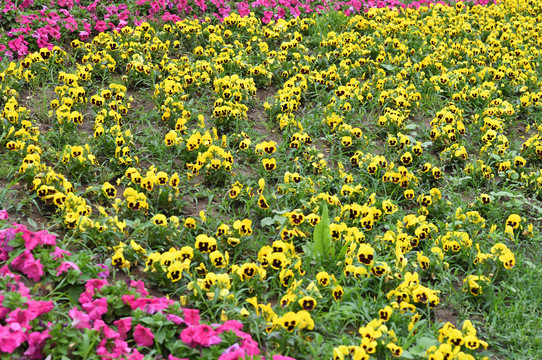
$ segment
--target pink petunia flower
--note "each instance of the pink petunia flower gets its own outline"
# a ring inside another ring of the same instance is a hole
[[[89,315],[81,311],[74,307],[69,311],[69,315],[72,319],[72,323],[71,325],[77,329],[89,329],[91,328]]]
[[[110,339],[120,339],[120,334],[116,331],[110,328],[103,320],[99,319],[95,320],[94,325],[92,329],[99,332],[103,332],[105,338]]]
[[[45,245],[56,246],[56,240],[57,236],[49,233],[49,232],[45,230],[40,230],[42,231],[37,231],[36,233],[40,238],[40,243],[41,245]],[[52,49],[53,48],[49,49],[52,50]]]
[[[185,323],[185,321],[180,317],[176,315],[172,314],[167,314],[166,317],[166,319],[177,325],[179,325]]]
[[[242,17],[249,16],[250,14],[250,8],[247,2],[245,1],[246,2],[241,2],[237,4],[237,10],[240,16]]]
[[[131,327],[131,317],[127,317],[122,319],[116,320],[113,324],[117,326],[117,330],[120,336],[121,341],[122,340],[126,340],[128,331],[130,331]]]
[[[60,266],[56,269],[57,273],[56,274],[57,277],[71,269],[77,270],[81,274],[80,268],[74,263],[73,262],[65,261],[67,262],[62,262]]]
[[[186,323],[187,324],[192,326],[199,325],[200,321],[199,310],[195,309],[190,309],[185,308],[183,311],[184,319]]]
[[[125,341],[119,339],[115,339],[112,345],[110,346],[111,350],[108,350],[108,339],[104,338],[98,345],[96,350],[96,354],[100,356],[100,358],[105,359],[117,359],[122,357],[125,355],[130,353],[131,349]]]
[[[90,321],[91,320],[95,320],[100,319],[103,314],[107,313],[107,298],[103,297],[95,300],[91,302],[83,304],[82,305],[83,310],[85,310],[89,316]]]
[[[139,324],[137,324],[134,329],[133,336],[135,341],[138,346],[150,347],[153,343],[154,337],[151,330]]]
[[[25,304],[29,307],[27,309],[29,313],[30,319],[30,320],[34,320],[35,319],[43,314],[47,313],[53,309],[54,305],[53,301],[42,301],[30,300]]]
[[[246,357],[246,353],[244,349],[239,346],[239,344],[234,344],[227,349],[223,351],[218,360],[236,360],[241,359]]]
[[[143,354],[139,353],[137,349],[134,349],[131,354],[128,355],[126,359],[129,360],[142,360],[146,357]]]
[[[21,326],[17,323],[13,323],[5,326],[0,325],[0,352],[2,352],[10,354],[14,352],[22,343],[26,341],[27,334],[26,334]]]
[[[273,12],[269,11],[264,11],[264,15],[262,19],[262,21],[264,24],[268,24],[271,20],[273,16]]]
[[[8,214],[7,210],[3,209],[5,210],[0,210],[0,220],[4,220],[9,218],[9,214]],[[4,51],[6,48],[6,46],[0,44],[0,51]]]
[[[24,264],[23,273],[28,277],[33,280],[37,282],[42,278],[40,277],[44,275],[43,266],[40,259],[36,260],[38,261],[29,261]]]
[[[97,21],[94,27],[95,30],[101,33],[108,29],[108,26],[104,21],[100,20],[98,21]]]
[[[130,283],[130,287],[135,288],[138,293],[143,297],[145,297],[149,295],[145,288],[144,282],[139,280],[138,281],[132,280]]]
[[[108,284],[107,280],[97,279],[91,279],[86,282],[85,287],[86,291],[87,291],[93,294],[95,293],[95,290],[99,290]]]
[[[7,315],[6,322],[6,324],[13,324],[15,323],[19,325],[24,328],[28,328],[30,327],[29,322],[33,319],[30,319],[30,313],[25,309],[17,308],[13,310]]]
[[[19,224],[13,224],[16,225],[15,232],[20,235],[25,242],[25,248],[29,250],[33,250],[36,246],[41,244],[40,239],[41,241],[40,236],[31,231],[26,228],[26,226]]]
[[[103,270],[97,274],[97,277],[101,279],[106,279],[109,275],[109,271],[108,267],[104,264],[97,264],[97,266]]]
[[[33,332],[29,334],[28,339],[28,343],[29,347],[27,349],[23,354],[29,359],[43,359],[42,351],[44,347],[46,340],[51,337],[48,330],[46,330],[42,332]]]
[[[234,330],[240,330],[243,328],[243,324],[240,322],[236,320],[228,320],[223,324],[216,328],[216,332],[220,334],[221,333],[225,331]]]
[[[64,258],[64,255],[69,256],[73,255],[71,253],[71,252],[58,248],[60,247],[55,247],[55,250],[52,254],[51,252],[51,257],[55,260],[57,260],[61,258]]]
[[[3,303],[4,295],[0,295],[0,320],[3,320],[6,316],[11,310],[10,308],[4,307],[1,304]]]
[[[25,250],[11,262],[11,266],[14,270],[22,272],[26,263],[26,262],[31,261],[35,261],[35,260],[29,249]]]
[[[193,348],[198,346],[209,347],[220,343],[221,339],[213,329],[209,325],[203,324],[195,326],[191,326],[185,329],[181,333],[180,338],[184,343]]]

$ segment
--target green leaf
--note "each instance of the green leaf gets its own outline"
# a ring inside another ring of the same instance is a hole
[[[33,219],[29,217],[28,219],[27,217],[27,220],[29,224],[34,230],[38,230],[38,228],[37,224]]]
[[[282,225],[286,222],[287,218],[281,215],[275,215],[273,218],[274,221],[280,223],[278,224]]]
[[[396,71],[397,67],[389,64],[381,64],[381,67],[391,72],[392,72]]]
[[[261,220],[261,226],[263,227],[270,226],[274,225],[274,219],[270,217],[266,217]]]
[[[313,235],[314,245],[314,252],[317,257],[322,257],[327,254],[331,244],[331,239],[329,217],[327,205],[326,203],[323,208],[320,221],[315,227]]]
[[[165,339],[167,334],[167,330],[165,329],[160,329],[160,331],[153,333],[155,334],[155,338],[158,343],[163,343]]]
[[[432,146],[433,142],[431,141],[426,141],[428,142],[423,142],[421,145],[423,149],[424,147],[424,149],[429,147]]]
[[[426,352],[430,347],[439,345],[439,342],[434,338],[424,336],[417,339],[417,343],[415,347],[411,348],[410,349],[410,353],[415,356],[425,356]]]
[[[505,196],[510,197],[518,197],[518,195],[505,191],[500,191],[498,192],[491,192],[490,195],[492,195],[496,197],[501,197]]]
[[[312,208],[311,207],[311,206],[306,200],[302,199],[300,199],[301,204],[307,208],[308,209]]]

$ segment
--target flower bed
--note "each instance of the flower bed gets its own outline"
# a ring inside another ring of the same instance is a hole
[[[62,237],[18,226],[4,230],[0,257],[6,277],[5,292],[25,292],[29,297],[1,301],[8,312],[35,307],[31,301],[53,302],[53,308],[32,318],[32,330],[2,321],[3,331],[16,333],[21,342],[7,344],[5,350],[75,358],[93,354],[102,357],[268,357],[358,359],[398,357],[478,359],[493,355],[487,327],[473,317],[440,321],[439,309],[451,299],[472,309],[496,309],[498,292],[517,277],[522,244],[537,243],[536,216],[524,209],[523,199],[538,199],[541,189],[539,123],[541,112],[535,8],[509,1],[484,7],[460,2],[453,7],[438,4],[400,10],[383,7],[349,15],[340,12],[263,22],[259,14],[243,17],[234,12],[222,19],[129,23],[117,32],[102,32],[84,41],[69,39],[69,49],[55,45],[2,65],[0,142],[3,168],[9,174],[2,200],[12,193],[27,200],[10,206],[19,210],[30,202]],[[150,296],[142,285],[171,297]],[[86,336],[82,352],[70,345]],[[194,321],[196,312],[210,321]],[[127,282],[110,281],[115,277],[129,278]]]

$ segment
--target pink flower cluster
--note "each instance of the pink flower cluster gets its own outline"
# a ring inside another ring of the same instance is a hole
[[[82,6],[80,0],[51,0],[50,7],[43,6],[43,10],[35,11],[29,10],[34,0],[25,0],[18,8],[12,0],[7,0],[4,5],[0,5],[0,19],[9,15],[16,18],[12,25],[18,25],[0,36],[0,55],[4,54],[10,59],[24,57],[32,51],[42,48],[52,49],[54,45],[60,45],[60,40],[63,35],[73,38],[78,37],[82,40],[86,40],[91,35],[93,28],[97,33],[109,30],[119,30],[126,26],[131,15],[126,4],[111,5],[105,6],[106,13],[99,18],[97,10],[100,0],[94,0],[89,6]]]
[[[41,259],[36,259],[32,251],[39,247],[55,247],[53,252],[50,253],[50,257],[54,260],[63,260],[65,256],[71,256],[71,253],[56,246],[56,235],[51,234],[46,231],[31,232],[25,225],[14,223],[12,228],[0,230],[0,261],[7,261],[10,257],[10,253],[14,250],[13,246],[9,245],[9,242],[19,235],[24,243],[24,249],[22,253],[16,256],[10,264],[10,268],[25,275],[32,280],[37,282],[41,280],[44,273],[44,266],[41,262]],[[70,261],[62,261],[56,269],[56,277],[61,275],[72,269],[76,270],[80,272],[78,265]],[[7,219],[8,216],[7,213],[0,213],[0,219]]]
[[[75,307],[69,311],[69,315],[72,320],[71,326],[77,329],[89,329],[103,333],[103,338],[97,348],[97,354],[108,358],[117,359],[123,357],[130,359],[139,359],[141,355],[137,349],[130,348],[127,341],[130,330],[135,343],[138,347],[152,347],[155,337],[151,328],[138,324],[132,324],[132,317],[126,317],[112,322],[116,329],[109,326],[104,322],[103,317],[108,311],[108,302],[103,293],[103,289],[108,286],[108,282],[104,280],[93,279],[88,281],[85,286],[85,291],[80,295],[81,311]],[[188,346],[194,348],[208,348],[222,343],[221,334],[227,331],[233,331],[240,340],[240,343],[225,350],[220,358],[221,360],[242,358],[259,354],[260,352],[258,345],[249,334],[241,331],[243,326],[239,321],[230,320],[221,325],[209,325],[200,322],[199,310],[182,308],[183,318],[170,312],[165,317],[171,324],[186,327],[180,332],[179,339]],[[167,312],[171,307],[179,304],[169,299],[149,296],[141,281],[131,281],[129,287],[135,290],[135,294],[126,294],[121,296],[122,302],[133,310],[140,309],[150,315]],[[170,356],[169,360],[176,360],[175,356]]]
[[[24,225],[18,224],[14,224],[14,228],[11,228],[0,230],[0,242],[2,246],[0,249],[0,261],[6,261],[9,257],[9,252],[13,250],[13,247],[8,244],[16,235],[20,235],[24,242],[25,249],[21,254],[14,258],[10,265],[13,270],[20,272],[35,281],[39,281],[44,273],[42,264],[40,259],[36,260],[31,251],[38,246],[52,246],[56,245],[56,236],[44,231],[33,232],[27,229]]]
[[[22,354],[29,359],[43,359],[42,350],[46,340],[50,338],[49,330],[35,324],[39,322],[39,317],[51,311],[54,307],[53,301],[40,301],[32,300],[30,291],[20,280],[20,276],[12,273],[7,266],[3,266],[0,270],[0,276],[7,281],[5,290],[0,292],[0,354],[5,353],[11,354],[17,349],[26,344],[26,348]],[[4,300],[8,293],[16,293],[21,296],[24,302],[14,309],[4,306]],[[41,328],[38,332],[37,327]]]

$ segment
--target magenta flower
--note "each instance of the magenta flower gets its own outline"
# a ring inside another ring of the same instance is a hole
[[[117,329],[121,340],[126,340],[127,336],[126,335],[131,328],[131,317],[127,317],[122,319],[116,320],[113,324],[117,326]]]
[[[89,316],[90,321],[91,320],[95,320],[100,319],[103,314],[107,313],[107,298],[103,297],[95,300],[94,301],[83,304],[82,305],[83,310],[85,310]]]
[[[5,326],[0,325],[0,352],[8,353],[11,354],[25,341],[27,336],[21,327],[18,323],[12,323],[11,325]]]
[[[83,31],[79,32],[79,37],[81,41],[87,40],[89,38],[90,34],[88,31]]]
[[[241,2],[237,4],[237,10],[240,16],[242,17],[249,16],[250,14],[250,10],[249,6],[247,2]]]
[[[185,319],[186,324],[193,326],[198,325],[200,321],[199,310],[195,309],[189,309],[185,308],[184,310],[183,308],[183,314]]]
[[[24,328],[28,328],[30,327],[29,322],[33,319],[30,319],[30,314],[27,309],[16,308],[7,315],[6,324],[13,324],[15,323]]]
[[[166,309],[170,306],[174,304],[174,301],[166,298],[167,297],[162,297],[158,298],[151,298],[146,310],[148,314],[154,314],[162,311]]]
[[[195,326],[191,326],[185,329],[181,332],[180,339],[189,346],[194,348],[198,346],[209,347],[220,343],[221,339],[213,329],[209,325],[203,324]]]
[[[35,281],[39,281],[44,273],[43,270],[43,266],[39,260],[35,260],[31,252],[27,249],[20,255],[13,260],[11,264],[13,268],[18,271],[22,272],[28,277]]]
[[[126,359],[129,360],[142,360],[146,357],[145,356],[137,351],[137,349],[134,349],[131,354],[128,355]]]
[[[154,336],[151,331],[151,330],[139,324],[138,323],[135,327],[133,334],[134,339],[137,345],[140,346],[149,347],[153,344]]]
[[[154,314],[167,308],[175,302],[164,297],[160,298],[140,298],[136,299],[134,295],[122,295],[123,303],[130,306],[132,310],[139,308],[145,311],[150,314]]]
[[[9,277],[13,279],[18,282],[20,278],[20,276],[12,273],[9,268],[8,265],[5,265],[0,268],[0,275],[4,277]]]
[[[145,288],[144,282],[142,281],[138,281],[132,280],[130,284],[130,287],[135,288],[138,293],[143,297],[145,297],[149,295]]]
[[[64,255],[70,256],[72,255],[71,252],[58,248],[60,247],[55,247],[55,250],[51,255],[54,260],[56,260],[60,258],[64,258]]]
[[[35,319],[43,314],[47,313],[53,309],[54,305],[53,301],[40,301],[30,300],[26,303],[28,307],[27,309],[30,315],[30,320],[34,320]]]
[[[241,359],[246,357],[246,353],[244,349],[239,346],[239,344],[234,344],[227,349],[223,351],[218,360],[236,360]]]
[[[36,233],[40,238],[40,243],[41,245],[45,245],[56,246],[56,237],[58,236],[49,233],[49,232],[45,230],[40,230],[42,231],[37,231]],[[48,49],[52,51],[52,46],[51,49]]]
[[[91,328],[89,316],[85,313],[81,311],[74,307],[69,311],[69,315],[72,319],[73,320],[71,325],[77,329],[89,329]]]
[[[90,293],[94,294],[94,290],[100,290],[100,289],[108,284],[107,280],[97,279],[89,279],[85,285],[86,291],[90,292]]]
[[[43,269],[44,267],[41,263],[39,258],[37,261],[29,261],[24,264],[23,273],[33,280],[37,282],[40,281],[41,277],[44,273]]]
[[[101,279],[106,279],[109,275],[109,271],[108,267],[104,264],[97,264],[97,266],[103,270],[97,274],[97,277]]]
[[[105,338],[110,339],[120,339],[120,334],[116,331],[110,328],[103,320],[99,319],[95,320],[94,325],[92,329],[99,332],[103,331]]]
[[[185,323],[185,321],[180,317],[176,315],[172,314],[167,314],[166,317],[166,319],[177,325],[179,325]]]
[[[273,16],[273,12],[269,11],[264,11],[264,18],[263,16],[262,21],[264,24],[268,24],[269,23]]]
[[[243,324],[240,322],[236,320],[228,320],[223,324],[219,326],[216,330],[216,332],[220,334],[221,333],[225,331],[234,330],[240,330],[243,328]]]
[[[9,229],[0,230],[0,261],[7,261],[9,258],[9,254],[13,249],[13,247],[7,244],[15,237],[15,229],[11,228],[7,228]]]
[[[73,269],[79,271],[81,275],[81,272],[79,268],[75,263],[67,261],[67,262],[60,263],[62,264],[55,270],[57,271],[56,275],[57,277],[66,272],[70,269]]]
[[[29,334],[28,338],[28,342],[29,348],[23,353],[29,359],[43,359],[42,351],[46,341],[50,337],[48,329],[43,332],[33,332]]]
[[[3,303],[4,295],[0,295],[0,320],[4,319],[6,316],[11,310],[10,308],[4,307],[1,304]]]
[[[111,350],[108,350],[107,345],[108,347],[108,339],[104,338],[97,347],[96,352],[97,355],[100,355],[100,358],[105,359],[117,359],[122,357],[127,354],[129,354],[131,350],[128,346],[127,342],[119,339],[115,339],[112,345],[110,346]]]
[[[5,210],[0,210],[0,220],[8,219],[9,217],[7,210],[3,209]],[[4,51],[6,48],[6,46],[0,44],[0,51]]]
[[[98,21],[97,21],[95,26],[94,27],[95,30],[99,32],[103,32],[108,29],[108,26],[104,21],[100,20]]]
[[[26,263],[30,261],[35,261],[35,260],[29,249],[25,250],[18,256],[12,261],[11,266],[14,270],[22,272]]]

